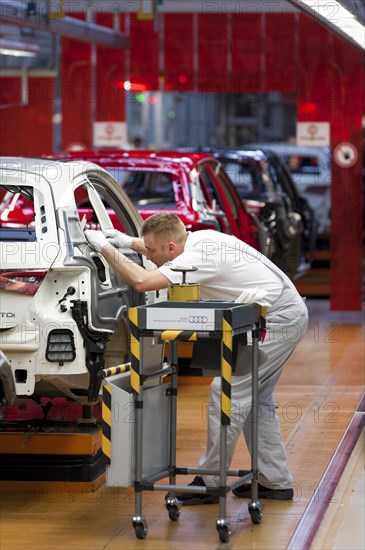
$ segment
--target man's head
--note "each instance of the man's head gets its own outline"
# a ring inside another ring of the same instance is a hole
[[[146,219],[142,225],[141,232],[147,251],[147,258],[155,263],[159,267],[168,261],[171,261],[183,252],[185,243],[187,237],[187,233],[184,225],[177,215],[165,212],[161,212],[153,215]]]

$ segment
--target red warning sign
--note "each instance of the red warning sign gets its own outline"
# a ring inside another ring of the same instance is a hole
[[[333,158],[337,165],[343,168],[349,168],[353,166],[357,162],[358,158],[358,152],[356,147],[352,144],[348,142],[340,142],[335,148],[333,154]]]

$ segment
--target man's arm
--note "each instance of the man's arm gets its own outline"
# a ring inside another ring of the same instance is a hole
[[[117,249],[113,245],[107,244],[102,246],[101,253],[114,270],[124,279],[126,283],[133,287],[137,291],[142,292],[158,290],[169,287],[170,282],[159,270],[148,271],[125,256]],[[133,238],[133,244],[131,248],[137,252],[144,253],[139,249],[136,248],[140,246],[139,241],[143,243],[142,239]]]
[[[146,249],[142,238],[134,237],[115,229],[108,229],[102,232],[107,239],[114,247],[123,249],[130,248],[136,252],[140,254],[146,255]]]
[[[131,249],[136,252],[143,255],[146,255],[147,251],[145,247],[144,240],[141,238],[132,237],[132,242],[130,246]]]

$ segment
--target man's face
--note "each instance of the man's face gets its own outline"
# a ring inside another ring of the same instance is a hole
[[[173,254],[175,245],[171,242],[168,241],[161,238],[157,239],[151,232],[143,237],[145,246],[147,251],[146,257],[150,260],[155,263],[158,268],[175,257]]]

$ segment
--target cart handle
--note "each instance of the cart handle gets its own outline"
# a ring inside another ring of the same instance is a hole
[[[112,367],[105,369],[100,370],[98,374],[102,379],[129,371],[131,366],[131,362],[129,362],[113,367]]]

